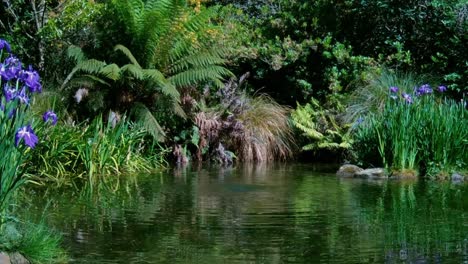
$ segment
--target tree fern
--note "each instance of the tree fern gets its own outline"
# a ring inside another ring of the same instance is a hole
[[[213,26],[210,20],[214,15],[215,9],[204,9],[197,13],[190,9],[185,0],[151,0],[147,1],[137,0],[114,0],[111,5],[116,11],[118,18],[123,24],[128,34],[127,39],[132,39],[132,50],[136,52],[135,57],[129,59],[133,62],[138,61],[142,62],[142,67],[157,69],[167,76],[176,88],[204,83],[209,81],[220,86],[224,78],[233,75],[230,71],[224,68],[226,51],[221,48],[212,46],[206,35],[205,31]],[[121,46],[116,46],[121,50],[126,53]]]
[[[210,21],[217,10],[211,9],[203,9],[196,13],[189,7],[186,0],[112,0],[109,4],[109,12],[120,28],[119,33],[114,39],[119,39],[121,43],[115,43],[114,54],[123,55],[125,60],[118,60],[115,64],[93,59],[88,59],[79,47],[69,47],[69,57],[75,61],[76,65],[64,81],[62,88],[76,84],[83,84],[87,87],[94,86],[100,88],[90,90],[90,92],[99,92],[101,97],[114,97],[106,99],[107,104],[104,108],[119,107],[121,111],[136,108],[143,121],[148,123],[147,128],[160,138],[164,136],[153,115],[149,116],[157,105],[169,106],[174,114],[185,117],[185,113],[180,105],[180,97],[179,90],[186,87],[196,87],[209,83],[219,87],[223,86],[223,78],[234,75],[224,67],[226,52],[222,47],[214,47],[206,32],[216,27]],[[123,66],[122,61],[128,61]]]
[[[77,47],[70,47],[70,57],[78,62],[64,82],[63,87],[74,87],[77,85],[88,87],[100,87],[100,89],[94,91],[94,95],[90,97],[91,104],[89,104],[92,110],[96,111],[100,108],[106,108],[104,101],[110,102],[116,100],[107,97],[117,95],[111,90],[118,90],[133,94],[133,98],[145,98],[149,96],[153,93],[160,92],[173,102],[173,112],[185,118],[185,116],[179,104],[179,93],[175,87],[162,73],[155,69],[143,69],[128,48],[120,45],[114,49],[122,53],[131,62],[120,67],[114,63],[108,64],[104,62],[93,59],[87,59]],[[135,103],[129,108],[137,110],[132,110],[140,122],[149,122],[143,125],[155,139],[162,140],[164,137],[164,133],[154,117],[148,109],[150,109],[140,103]],[[150,92],[141,94],[139,91],[145,91]],[[132,91],[132,86],[138,89]],[[129,109],[114,109],[124,111]]]

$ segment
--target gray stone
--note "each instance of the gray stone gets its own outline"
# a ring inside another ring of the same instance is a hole
[[[360,171],[356,173],[355,177],[367,179],[386,179],[388,178],[388,174],[386,172],[383,168],[373,168],[371,169],[367,169]]]
[[[346,178],[355,177],[356,173],[363,171],[363,169],[355,165],[349,164],[345,164],[340,167],[336,174],[337,174],[337,176]]]
[[[463,182],[465,177],[462,175],[458,173],[453,173],[451,176],[451,181],[456,183]]]
[[[4,252],[0,252],[0,264],[9,264],[11,263],[10,260],[9,256],[5,253]]]
[[[30,261],[23,256],[23,255],[18,252],[14,252],[9,254],[11,264],[30,264]]]

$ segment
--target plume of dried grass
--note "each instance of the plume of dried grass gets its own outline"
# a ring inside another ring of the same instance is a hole
[[[202,151],[205,147],[209,145],[209,142],[217,141],[222,128],[222,122],[218,113],[214,111],[207,112],[200,112],[196,114],[194,119],[195,123],[199,129],[200,140],[198,141],[197,159],[201,161],[202,159]]]
[[[215,107],[203,109],[194,116],[194,122],[198,128],[199,134],[197,153],[198,160],[202,160],[202,152],[210,153],[212,159],[219,160],[230,159],[233,152],[238,160],[248,162],[252,161],[263,162],[277,160],[285,160],[292,157],[293,153],[292,149],[295,147],[293,134],[289,119],[290,108],[277,103],[267,95],[261,95],[252,97],[238,89],[250,74],[246,73],[237,80],[233,78],[217,91],[216,98],[220,101]]]
[[[292,149],[294,145],[294,137],[288,120],[288,116],[290,109],[277,103],[270,97],[266,95],[261,95],[251,98],[245,98],[248,100],[247,107],[239,114],[238,119],[243,125],[242,133],[239,133],[233,137],[234,142],[233,147],[237,149],[238,158],[244,161],[256,161],[261,162],[274,160],[278,159],[283,160],[290,158],[293,154]]]

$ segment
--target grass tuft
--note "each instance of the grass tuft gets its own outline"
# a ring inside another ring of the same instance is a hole
[[[243,132],[240,136],[236,138],[238,145],[236,153],[239,153],[240,160],[247,161],[270,161],[275,159],[286,160],[292,156],[292,147],[294,140],[291,128],[288,121],[289,108],[278,104],[270,97],[266,95],[261,95],[249,99],[248,108],[239,115],[239,119],[243,125]]]

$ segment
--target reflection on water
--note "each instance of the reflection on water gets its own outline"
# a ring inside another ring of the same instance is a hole
[[[205,167],[177,168],[167,173],[114,179],[104,183],[92,193],[75,194],[65,193],[46,193],[24,203],[33,205],[26,207],[25,213],[38,217],[42,212],[44,203],[49,202],[47,223],[63,232],[73,263],[427,263],[468,262],[468,214],[467,185],[415,182],[372,182],[336,178],[333,173],[321,173],[310,165],[276,165],[272,166],[244,166],[225,168],[209,168]]]

